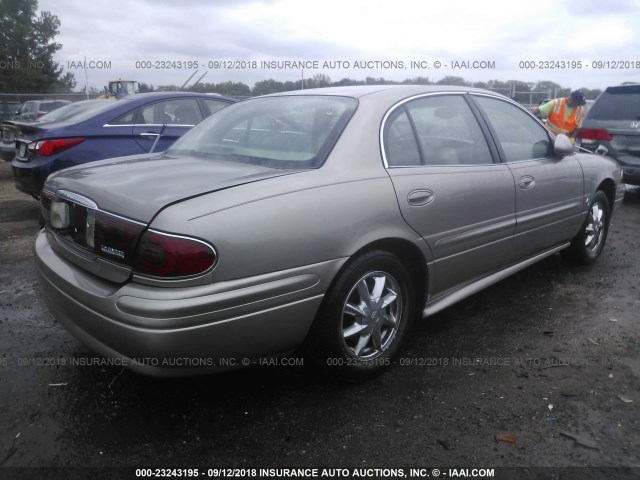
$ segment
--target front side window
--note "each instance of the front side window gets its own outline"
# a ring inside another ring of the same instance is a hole
[[[182,137],[170,150],[184,152],[188,154],[263,165],[275,168],[317,168],[322,164],[356,107],[357,101],[351,98],[326,96],[290,96],[259,98],[231,105],[218,115],[214,115]]]
[[[546,157],[552,155],[553,147],[546,129],[520,108],[505,101],[483,96],[475,96],[475,100],[479,105],[491,124],[504,153],[506,162],[513,162]]]
[[[387,120],[384,130],[385,155],[389,166],[442,165],[473,165],[494,163],[481,129],[469,106],[461,95],[435,95],[416,99],[408,102],[394,111]]]

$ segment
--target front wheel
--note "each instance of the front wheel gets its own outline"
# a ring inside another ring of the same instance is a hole
[[[315,361],[329,371],[334,371],[346,379],[359,380],[377,374],[390,363],[391,359],[398,350],[414,314],[415,295],[410,275],[401,261],[394,255],[385,251],[371,251],[354,259],[341,274],[328,294],[308,338],[308,349]]]
[[[605,244],[609,228],[610,214],[610,209],[609,202],[605,194],[601,191],[597,191],[591,199],[588,213],[579,233],[572,241],[570,247],[566,250],[566,254],[573,260],[585,265],[593,263],[600,255]]]

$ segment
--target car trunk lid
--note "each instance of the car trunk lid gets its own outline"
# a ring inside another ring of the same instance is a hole
[[[14,137],[16,149],[16,159],[22,162],[30,161],[36,154],[28,147],[31,143],[47,137],[47,133],[62,125],[58,123],[42,125],[38,126],[35,122],[19,122],[15,121],[13,124]]]
[[[197,196],[244,184],[293,173],[300,170],[281,170],[243,163],[192,157],[177,158],[162,154],[149,154],[95,162],[89,165],[70,168],[52,175],[44,186],[41,204],[54,249],[77,265],[108,280],[121,283],[127,280],[132,273],[138,241],[157,213],[168,206]]]
[[[277,176],[293,173],[297,171],[270,168],[244,163],[193,157],[174,157],[164,154],[146,154],[94,162],[55,173],[48,179],[45,189],[54,192],[59,189],[69,190],[86,196],[96,203],[99,209],[121,215],[148,224],[159,210],[173,203],[214,191]]]

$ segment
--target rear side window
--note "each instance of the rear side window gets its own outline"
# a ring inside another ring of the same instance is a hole
[[[149,124],[160,125],[164,124],[183,125],[188,125],[190,126],[198,124],[202,118],[196,99],[172,99],[155,103],[141,108],[136,120],[136,124]]]
[[[640,120],[640,85],[609,87],[600,96],[588,112],[588,118],[596,120]]]
[[[140,109],[136,108],[124,114],[108,123],[111,125],[133,125]]]
[[[389,117],[386,124],[384,132],[384,144],[387,163],[389,167],[399,167],[418,166],[423,164],[419,148],[407,112],[405,108],[398,108]]]
[[[412,100],[394,111],[387,120],[384,131],[385,154],[388,166],[443,165],[468,165],[489,164],[493,162],[487,143],[474,115],[462,96],[458,95],[437,95]]]
[[[229,104],[230,103],[217,100],[205,99],[204,102],[211,114],[215,113],[216,112],[229,105]]]

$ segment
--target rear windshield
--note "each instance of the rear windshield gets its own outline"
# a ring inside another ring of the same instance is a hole
[[[62,121],[70,119],[94,105],[100,104],[102,100],[86,100],[72,103],[56,109],[40,117],[39,122],[45,122]]]
[[[610,87],[605,90],[597,100],[588,112],[588,118],[596,120],[640,120],[640,85],[630,85],[628,86]]]
[[[59,118],[55,121],[71,121],[74,123],[78,123],[84,121],[104,112],[117,108],[122,105],[123,101],[105,100],[91,100],[86,103],[82,102],[84,104],[76,110],[69,111],[70,115],[63,118]]]
[[[306,96],[285,96],[251,99],[227,107],[206,120],[185,135],[168,151],[172,154],[179,153],[255,164],[275,168],[317,168],[323,163],[338,137],[346,125],[357,105],[354,98],[327,96]]]

